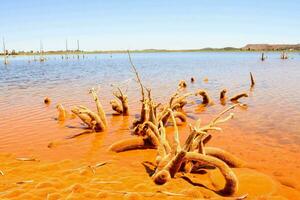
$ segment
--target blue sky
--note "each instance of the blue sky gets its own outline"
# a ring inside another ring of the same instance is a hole
[[[7,48],[21,50],[39,50],[39,40],[43,40],[44,50],[65,49],[65,39],[68,39],[69,49],[76,49],[76,39],[80,40],[82,49],[88,50],[129,49],[147,49],[151,48],[162,49],[191,49],[207,47],[218,47],[231,46],[240,47],[248,43],[300,43],[300,4],[299,0],[210,0],[121,0],[74,0],[70,1],[64,0],[20,0],[6,1],[2,0],[0,6],[1,10],[0,25],[0,37],[5,37]]]

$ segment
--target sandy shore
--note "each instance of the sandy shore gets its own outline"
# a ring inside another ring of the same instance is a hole
[[[195,199],[237,199],[218,195],[217,191],[223,187],[224,183],[224,179],[218,170],[209,170],[200,174],[179,174],[167,184],[161,186],[155,185],[149,175],[153,169],[153,164],[156,153],[156,150],[136,150],[117,154],[109,152],[100,159],[82,160],[42,161],[18,161],[16,156],[11,154],[0,154],[0,168],[2,173],[0,187],[0,199],[45,199],[49,200],[60,199],[184,199],[188,198]],[[239,181],[239,189],[235,197],[241,197],[247,194],[247,199],[299,199],[300,193],[288,180],[281,182],[270,176],[253,169],[245,168],[234,169]]]

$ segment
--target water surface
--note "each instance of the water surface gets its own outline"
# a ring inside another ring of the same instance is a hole
[[[93,157],[105,152],[109,145],[120,138],[130,137],[129,127],[140,107],[140,93],[126,54],[91,54],[79,59],[71,55],[69,59],[61,59],[61,55],[47,56],[47,61],[42,63],[33,61],[33,57],[21,56],[9,59],[9,65],[0,64],[0,151],[23,155],[33,155],[43,157],[48,159]],[[222,145],[226,149],[232,149],[246,159],[250,158],[263,163],[266,168],[275,162],[271,158],[257,156],[264,152],[273,152],[278,159],[278,167],[292,156],[299,156],[300,142],[300,81],[300,53],[290,54],[290,59],[286,60],[279,59],[279,53],[267,53],[268,59],[263,62],[259,60],[259,53],[202,53],[145,53],[132,54],[132,58],[146,86],[152,89],[155,101],[167,102],[170,95],[176,91],[178,82],[182,79],[188,82],[187,91],[195,91],[200,88],[206,89],[214,101],[214,105],[201,112],[197,108],[196,104],[190,103],[186,108],[191,124],[196,119],[200,117],[204,122],[208,122],[212,117],[225,108],[218,101],[219,93],[222,89],[227,88],[229,97],[241,92],[247,92],[250,97],[241,101],[247,104],[247,109],[236,108],[236,118],[223,126],[224,131],[216,137],[215,144]],[[104,133],[79,138],[72,141],[66,140],[67,136],[85,131],[83,126],[76,120],[59,123],[54,119],[57,115],[55,107],[57,103],[62,103],[68,110],[75,105],[85,105],[95,109],[87,90],[92,87],[98,88],[100,98],[107,113],[110,129]],[[128,94],[131,113],[129,117],[114,116],[108,102],[113,98],[112,93],[113,89],[112,84],[121,86]],[[253,72],[256,82],[255,87],[250,91],[250,83],[249,72]],[[296,161],[290,163],[293,172],[297,170],[298,176],[300,165]],[[43,100],[46,95],[53,101],[50,106],[43,105]],[[183,139],[187,134],[188,128],[185,124],[181,127]],[[51,150],[47,146],[51,141],[58,144],[57,148]],[[189,83],[192,76],[197,80],[193,85]],[[190,98],[191,102],[199,102],[198,98]],[[281,157],[277,154],[292,155],[289,157]],[[208,83],[204,82],[203,78],[208,78]]]

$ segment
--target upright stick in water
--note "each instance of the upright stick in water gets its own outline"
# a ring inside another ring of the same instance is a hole
[[[251,84],[251,88],[254,87],[255,83],[252,73],[250,71]]]
[[[66,111],[62,104],[58,104],[56,107],[59,113],[58,116],[57,120],[60,121],[65,121],[66,117]]]
[[[126,95],[124,95],[122,91],[118,86],[118,92],[113,92],[113,94],[116,98],[120,100],[121,104],[119,103],[115,100],[110,101],[111,106],[112,104],[112,109],[116,111],[119,114],[125,115],[125,116],[129,115],[128,103],[128,99]]]

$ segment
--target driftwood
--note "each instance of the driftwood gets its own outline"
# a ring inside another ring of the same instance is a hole
[[[230,101],[234,102],[238,102],[239,99],[243,97],[248,97],[248,94],[246,93],[243,93],[236,95],[231,98],[230,97]]]
[[[142,96],[141,103],[142,104],[140,118],[135,120],[132,127],[134,134],[139,136],[148,137],[146,134],[149,127],[151,127],[153,132],[155,126],[157,130],[160,126],[160,121],[164,126],[168,122],[170,118],[170,114],[169,109],[176,111],[176,118],[180,119],[182,122],[186,122],[186,118],[182,112],[183,107],[187,104],[186,98],[192,94],[190,93],[184,94],[180,94],[176,93],[172,95],[168,103],[164,106],[160,112],[157,111],[158,107],[163,105],[155,102],[152,98],[150,89],[145,88],[141,81],[140,76],[136,68],[131,59],[130,53],[128,51],[129,60],[132,68],[134,72],[138,83],[140,87],[141,95]],[[147,92],[147,97],[145,94],[145,89]],[[132,143],[136,142],[134,139]]]
[[[51,101],[49,97],[45,97],[44,102],[47,106],[48,105],[52,102]]]
[[[94,112],[88,108],[83,106],[75,106],[71,111],[82,120],[82,122],[88,126],[88,128],[89,128],[98,132],[99,131],[104,131],[107,127],[107,123],[106,116],[97,94],[94,88],[92,88],[89,92],[92,96],[97,108],[97,112]]]
[[[122,90],[118,87],[118,91],[114,92],[113,91],[113,95],[120,101],[120,103],[116,100],[111,100],[110,103],[112,107],[112,109],[118,113],[119,114],[121,114],[125,116],[129,115],[128,102],[128,98],[127,96],[123,94]]]
[[[145,120],[143,123],[135,124],[134,123],[133,132],[137,137],[132,138],[128,139],[122,140],[111,145],[109,149],[112,151],[119,152],[129,150],[138,149],[153,148],[157,148],[159,143],[158,136],[160,133],[159,129],[167,124],[168,121],[173,117],[178,119],[182,122],[186,122],[186,116],[179,110],[182,109],[180,106],[185,98],[191,94],[180,95],[174,94],[171,98],[168,104],[164,106],[161,112],[156,112],[157,105],[155,105],[151,97],[151,91],[147,89],[148,93],[148,98],[145,102],[144,107],[146,107],[145,112]],[[178,126],[176,121],[172,120],[174,125]],[[171,113],[173,114],[171,117]]]
[[[187,87],[187,83],[183,80],[180,80],[178,85],[178,89],[183,89]]]
[[[251,88],[253,88],[255,84],[255,83],[252,73],[250,72],[251,86]]]
[[[197,91],[196,91],[195,95],[198,96],[202,96],[202,104],[205,105],[213,104],[213,102],[209,96],[207,92],[207,91],[200,89]]]
[[[207,125],[200,127],[200,120],[197,121],[195,126],[190,126],[190,133],[182,148],[179,139],[179,134],[174,113],[170,107],[168,110],[174,126],[174,135],[172,145],[166,138],[166,132],[162,121],[159,122],[161,126],[157,126],[150,122],[146,122],[143,126],[144,136],[141,136],[130,139],[123,140],[114,144],[109,149],[116,152],[137,149],[152,148],[157,149],[156,166],[156,170],[152,177],[156,184],[163,184],[165,183],[175,176],[176,173],[181,171],[188,173],[200,168],[214,167],[219,169],[223,175],[226,182],[225,186],[219,193],[226,195],[233,195],[238,189],[238,180],[230,167],[241,167],[245,166],[245,163],[228,152],[218,148],[210,147],[204,147],[212,137],[208,132],[212,130],[222,130],[217,125],[225,122],[232,118],[234,114],[230,113],[227,117],[222,118],[222,116],[239,104],[234,104],[222,112],[213,120]]]
[[[227,96],[226,98],[227,89],[223,89],[220,93],[220,101],[221,105],[226,105]]]
[[[227,89],[223,89],[220,93],[220,99],[221,101],[226,100],[226,97]]]
[[[263,52],[261,55],[261,61],[264,61],[266,58]]]
[[[195,78],[193,77],[191,77],[191,83],[194,83],[195,82]]]
[[[61,104],[59,104],[55,107],[57,108],[58,114],[57,120],[60,121],[65,121],[67,117],[67,113],[63,105]]]
[[[150,148],[157,149],[156,166],[155,172],[152,176],[153,181],[157,184],[163,184],[175,177],[175,174],[179,172],[190,173],[199,169],[218,168],[222,174],[225,180],[225,186],[218,193],[226,195],[233,195],[238,189],[238,180],[230,167],[244,167],[245,163],[228,152],[218,148],[204,146],[211,140],[212,136],[209,132],[212,130],[220,132],[221,128],[217,126],[233,118],[233,112],[224,118],[223,115],[235,107],[240,104],[234,104],[222,112],[207,125],[201,126],[201,122],[199,119],[194,126],[190,126],[190,132],[183,146],[179,142],[179,133],[177,125],[176,118],[186,121],[186,118],[182,111],[183,106],[187,103],[186,98],[192,93],[182,94],[174,93],[158,113],[157,109],[158,105],[153,99],[151,95],[151,90],[143,87],[139,75],[135,67],[132,63],[129,52],[130,61],[140,85],[142,97],[142,104],[141,117],[133,125],[135,137],[119,141],[113,144],[108,148],[112,151],[119,152],[130,150]],[[167,140],[165,126],[170,119],[173,122],[174,132],[173,142],[171,143]],[[205,91],[200,90],[195,94],[203,96],[203,104],[208,104],[212,102]],[[145,88],[147,91],[147,98],[144,92]],[[241,98],[239,96],[233,100]]]
[[[233,117],[232,113],[225,118],[221,118],[222,115],[237,105],[235,104],[224,111],[210,123],[206,126],[200,127],[200,122],[198,121],[195,127],[191,127],[191,132],[182,148],[180,144],[178,131],[176,126],[174,126],[174,134],[173,145],[170,145],[163,134],[159,135],[160,140],[169,145],[163,145],[163,142],[160,143],[158,149],[157,167],[155,172],[152,177],[155,183],[159,184],[163,184],[165,183],[175,176],[176,173],[180,171],[189,172],[195,167],[199,168],[200,167],[210,166],[218,168],[224,176],[226,183],[223,189],[219,192],[225,195],[233,195],[238,189],[238,181],[235,175],[229,166],[239,167],[244,165],[241,161],[227,152],[220,149],[203,147],[209,141],[210,135],[207,131],[214,130],[222,130],[217,125],[225,122]],[[164,146],[172,146],[171,150]]]
[[[138,83],[140,87],[142,99],[140,100],[142,104],[140,116],[140,119],[138,119],[133,122],[133,126],[134,128],[141,124],[142,124],[146,121],[147,117],[146,114],[148,107],[147,109],[147,104],[145,96],[144,87],[142,83],[138,72],[135,66],[132,61],[129,51],[128,50],[128,55],[130,64],[136,77]]]

